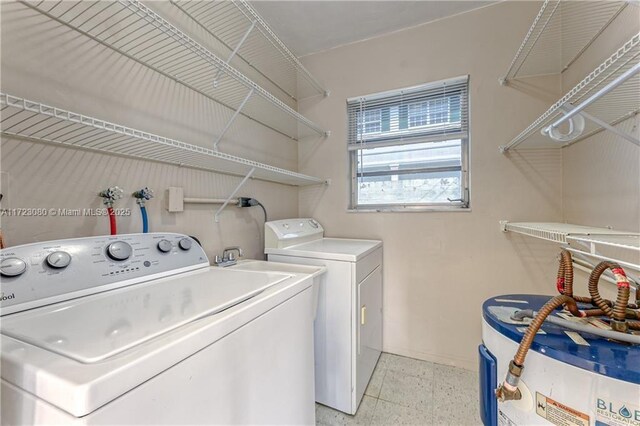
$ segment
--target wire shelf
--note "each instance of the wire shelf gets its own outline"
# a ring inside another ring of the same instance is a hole
[[[600,260],[614,261],[627,268],[640,272],[640,233],[619,231],[610,229],[560,223],[524,222],[515,222],[501,221],[501,229],[505,232],[512,232],[564,245],[572,253]]]
[[[190,144],[112,123],[106,121],[27,100],[0,92],[0,131],[3,135],[37,141],[142,159],[234,175],[245,176],[254,168],[253,177],[257,179],[297,186],[321,184],[324,180],[219,152],[200,146]]]
[[[600,261],[611,261],[617,263],[625,268],[640,272],[640,234],[630,234],[628,235],[573,235],[567,236],[568,249],[573,253],[588,257],[594,258]],[[638,277],[632,273],[633,280],[638,283]]]
[[[540,10],[511,63],[509,69],[501,81],[506,82],[515,78],[539,75],[556,74],[563,72],[583,53],[611,22],[627,5],[627,1],[589,1],[545,0]]]
[[[300,114],[163,18],[145,5],[136,0],[100,1],[65,1],[55,2],[28,0],[19,1],[60,23],[114,50],[235,111],[241,108],[241,114],[295,140],[311,134],[327,135],[327,131]]]
[[[636,234],[631,234],[629,235],[600,235],[578,236],[568,236],[567,239],[569,242],[582,243],[592,245],[599,245],[636,251],[640,256],[640,235]]]
[[[638,66],[640,62],[640,33],[638,33],[558,101],[549,108],[546,112],[506,145],[499,147],[503,153],[519,145],[530,147],[564,147],[585,139],[601,131],[608,126],[615,126],[640,113],[640,74]],[[585,120],[585,126],[581,134],[573,139],[561,142],[557,142],[540,132],[559,120],[573,109],[576,109],[577,114],[592,118]],[[639,144],[637,136],[628,135],[609,127],[634,143]]]
[[[311,75],[249,3],[243,0],[219,0],[211,1],[171,0],[171,3],[180,9],[225,46],[231,53],[275,85],[288,96],[295,100],[315,95],[327,95],[328,91]]]
[[[503,231],[513,232],[537,238],[564,244],[568,243],[567,237],[576,236],[592,236],[597,235],[598,237],[609,236],[636,236],[640,234],[618,231],[610,229],[560,223],[530,222],[514,222],[502,221],[501,226]]]

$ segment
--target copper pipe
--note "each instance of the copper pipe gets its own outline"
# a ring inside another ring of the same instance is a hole
[[[536,316],[529,325],[527,329],[516,353],[513,359],[514,364],[523,368],[526,355],[536,335],[545,319],[556,309],[565,304],[570,307],[577,309],[576,302],[571,297],[564,295],[559,295],[550,300],[541,308]]]

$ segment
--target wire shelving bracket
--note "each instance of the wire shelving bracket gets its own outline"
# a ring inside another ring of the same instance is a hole
[[[216,151],[218,150],[218,145],[237,117],[241,112],[242,109],[250,98],[254,92],[254,89],[252,88],[238,107],[217,138],[213,146]]]
[[[252,168],[232,192],[221,206],[219,207],[214,216],[215,222],[219,222],[219,217],[222,212],[227,206],[235,196],[244,184],[251,178],[255,171],[255,168]]]
[[[237,45],[230,54],[226,61],[226,64],[229,65],[234,56],[235,56],[240,48],[246,40],[249,35],[256,25],[256,21],[254,19],[240,40]],[[217,87],[220,76],[222,69],[219,68],[217,73],[213,80],[214,87]]]
[[[325,184],[325,180],[220,152],[203,146],[190,144],[84,115],[24,99],[0,92],[0,133],[7,136],[106,153],[160,162],[226,174],[244,176],[253,169],[252,176],[257,179],[297,186]]]
[[[137,0],[126,0],[87,2],[79,1],[49,2],[30,0],[19,0],[19,2],[117,52],[234,111],[238,108],[247,91],[253,89],[255,94],[242,109],[242,115],[250,118],[275,131],[295,140],[299,138],[300,131],[325,136],[327,132],[318,125],[300,114],[269,92],[149,8]],[[216,88],[212,83],[219,70],[229,77],[219,81]]]

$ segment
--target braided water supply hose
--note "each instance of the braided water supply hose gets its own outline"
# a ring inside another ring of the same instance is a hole
[[[114,202],[122,197],[123,194],[123,190],[117,186],[113,186],[101,191],[98,194],[99,197],[103,198],[103,203],[107,208],[108,215],[110,226],[110,235],[116,235],[117,233],[116,216],[113,207]]]
[[[140,208],[141,215],[143,228],[142,233],[148,233],[149,229],[149,223],[148,216],[145,203],[155,196],[153,190],[147,187],[145,187],[135,192],[132,195],[135,199]]]

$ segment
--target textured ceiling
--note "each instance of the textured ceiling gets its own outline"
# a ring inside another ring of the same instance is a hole
[[[251,1],[252,5],[264,18],[287,46],[298,56],[302,56],[432,21],[478,8],[493,3],[489,1],[331,1],[300,0],[296,1]]]

